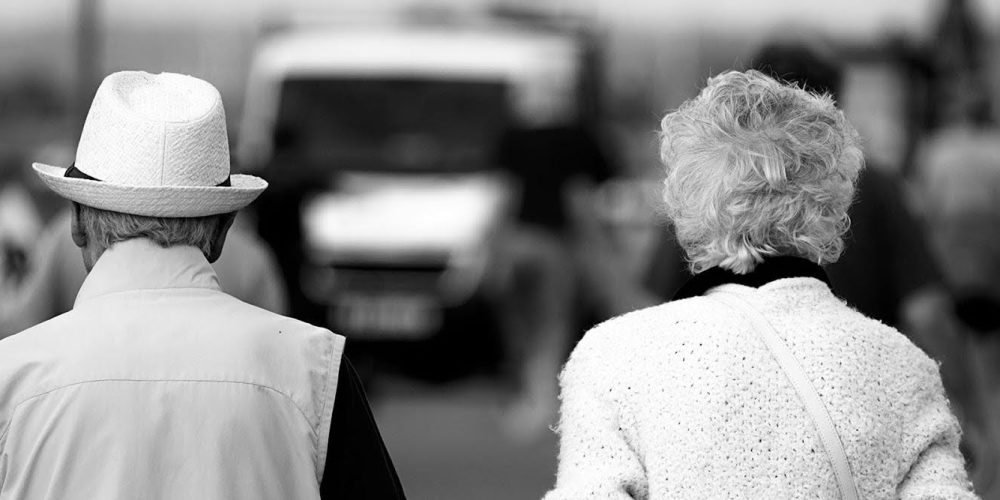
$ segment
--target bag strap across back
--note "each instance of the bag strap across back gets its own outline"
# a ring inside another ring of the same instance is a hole
[[[771,324],[748,300],[736,293],[718,291],[711,294],[710,297],[741,313],[749,321],[753,328],[765,344],[791,383],[812,419],[829,459],[837,481],[841,495],[844,500],[858,500],[860,496],[841,440],[828,411],[798,360],[784,341],[777,333]]]

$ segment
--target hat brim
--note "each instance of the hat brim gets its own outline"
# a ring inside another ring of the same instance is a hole
[[[151,217],[201,217],[237,211],[253,202],[268,186],[267,182],[256,176],[236,174],[230,176],[231,186],[131,186],[102,181],[65,177],[66,168],[37,163],[33,163],[33,168],[45,184],[60,196],[87,206],[118,212]]]

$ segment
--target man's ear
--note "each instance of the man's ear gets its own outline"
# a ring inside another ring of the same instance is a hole
[[[214,263],[221,255],[227,235],[236,218],[237,212],[233,212],[220,215],[221,221],[217,228],[213,238],[211,249],[211,254],[207,256],[209,262]]]
[[[71,202],[71,232],[72,238],[76,246],[82,248],[87,245],[87,235],[80,222],[80,211],[81,209],[79,204],[75,202]]]

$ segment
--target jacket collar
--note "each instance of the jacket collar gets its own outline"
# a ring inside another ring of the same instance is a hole
[[[803,258],[790,256],[767,257],[749,273],[741,275],[719,267],[713,267],[694,276],[681,287],[674,296],[673,301],[701,295],[713,288],[725,284],[738,284],[750,287],[757,288],[767,283],[781,279],[799,277],[810,277],[820,280],[830,287],[830,282],[826,273],[821,266]]]
[[[200,288],[220,290],[219,282],[214,270],[200,250],[192,246],[179,246],[164,248],[146,238],[138,238],[117,243],[103,253],[85,280],[77,296],[74,307],[90,299],[112,293],[135,290],[179,288]]]

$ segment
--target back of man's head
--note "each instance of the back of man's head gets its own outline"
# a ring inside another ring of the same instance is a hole
[[[222,249],[214,247],[218,245],[219,232],[228,228],[227,219],[233,214],[225,214],[200,217],[151,217],[111,211],[74,203],[74,208],[77,212],[80,228],[84,231],[89,242],[104,249],[111,248],[115,243],[138,238],[146,238],[164,248],[187,245],[197,247],[211,261]]]

